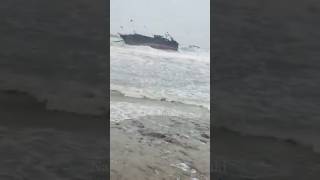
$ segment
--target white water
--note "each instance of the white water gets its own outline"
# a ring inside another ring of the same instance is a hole
[[[128,46],[121,43],[112,42],[120,39],[111,38],[110,57],[111,55],[110,70],[110,86],[111,90],[119,91],[127,96],[140,98],[145,97],[156,100],[164,98],[168,101],[175,101],[195,105],[201,105],[209,109],[210,109],[210,59],[209,52],[202,50],[181,50],[178,52],[171,52],[159,50],[144,46]]]
[[[151,105],[150,103],[142,103],[134,102],[136,103],[128,102],[111,102],[110,111],[112,112],[110,116],[111,121],[113,122],[117,122],[128,119],[133,119],[138,118],[144,116],[161,116],[165,118],[167,117],[165,116],[177,116],[185,118],[202,118],[206,116],[201,113],[197,112],[192,112],[178,108],[167,107],[162,105],[154,105],[156,104]]]

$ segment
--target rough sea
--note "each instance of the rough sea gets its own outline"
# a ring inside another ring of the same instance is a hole
[[[180,48],[178,52],[160,50],[145,46],[133,46],[125,45],[118,36],[111,36],[110,56],[110,86],[111,94],[120,94],[128,99],[119,101],[111,97],[111,121],[117,121],[149,115],[162,115],[195,117],[200,115],[200,114],[185,107],[196,107],[208,112],[210,108],[210,55],[209,51],[198,48]],[[168,107],[168,104],[163,105],[163,101],[177,104],[173,107]]]

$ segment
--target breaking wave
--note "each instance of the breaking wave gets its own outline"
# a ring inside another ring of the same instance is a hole
[[[115,90],[120,92],[127,96],[132,97],[142,98],[146,97],[151,99],[173,101],[196,105],[200,105],[210,109],[210,58],[209,51],[198,49],[193,50],[187,49],[181,49],[177,52],[159,50],[144,46],[127,46],[116,36],[112,36],[111,41],[110,54],[111,58],[110,75],[110,86],[111,90]]]

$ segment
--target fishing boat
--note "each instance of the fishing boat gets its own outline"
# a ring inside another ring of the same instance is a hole
[[[131,45],[136,45],[149,46],[153,48],[166,50],[170,50],[177,51],[179,46],[179,43],[172,38],[169,34],[166,34],[166,37],[159,35],[155,35],[152,37],[147,36],[135,33],[133,34],[119,34],[120,36],[126,44]]]

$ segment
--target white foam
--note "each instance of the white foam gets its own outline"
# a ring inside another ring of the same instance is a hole
[[[197,118],[201,117],[202,114],[190,112],[163,106],[159,105],[153,105],[140,103],[122,102],[117,102],[111,101],[110,104],[110,120],[113,122],[117,122],[122,121],[128,119],[134,119],[145,116],[176,116],[188,118]]]
[[[158,99],[165,98],[168,100],[178,101],[190,104],[202,105],[210,109],[210,61],[209,54],[200,53],[168,52],[147,47],[141,46],[127,46],[111,46],[110,52],[111,60],[111,72],[110,83],[111,90],[116,90],[121,92],[128,96],[139,97],[147,97],[153,99]]]

